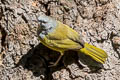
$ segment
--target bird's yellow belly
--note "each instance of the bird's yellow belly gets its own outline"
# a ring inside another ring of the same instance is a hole
[[[51,49],[56,51],[60,52],[60,53],[65,51],[65,49],[63,49],[56,47],[53,45],[54,46],[50,45],[49,41],[44,39],[45,40],[40,40],[42,44]]]

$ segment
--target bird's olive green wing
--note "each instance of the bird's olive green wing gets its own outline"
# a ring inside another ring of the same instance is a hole
[[[76,32],[76,31],[69,27],[70,26],[64,25],[68,28],[68,32],[67,37],[73,41],[80,44],[81,48],[83,48],[85,43],[83,40],[81,35]]]

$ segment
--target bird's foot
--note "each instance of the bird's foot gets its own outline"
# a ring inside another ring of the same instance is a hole
[[[58,64],[51,62],[49,66],[47,67],[53,67],[58,66],[56,65]]]

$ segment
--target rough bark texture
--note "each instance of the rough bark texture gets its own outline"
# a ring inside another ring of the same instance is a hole
[[[0,80],[119,80],[120,78],[120,23],[120,0],[0,0]],[[56,67],[50,68],[47,67],[50,63],[55,62],[59,55],[59,53],[51,50],[41,44],[37,36],[36,32],[38,25],[39,24],[35,21],[37,16],[42,15],[40,14],[45,14],[54,18],[68,25],[78,32],[78,33],[82,34],[84,40],[87,42],[105,50],[108,54],[108,58],[105,64],[103,65],[100,64],[92,60],[88,56],[81,54],[78,55],[76,52],[70,51],[66,52],[64,56]]]

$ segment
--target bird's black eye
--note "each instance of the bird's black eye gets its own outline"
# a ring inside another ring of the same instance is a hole
[[[48,28],[51,30],[52,28],[53,27]]]
[[[48,23],[46,21],[40,20],[38,21],[42,23]]]
[[[48,23],[46,21],[42,21],[42,23]]]

